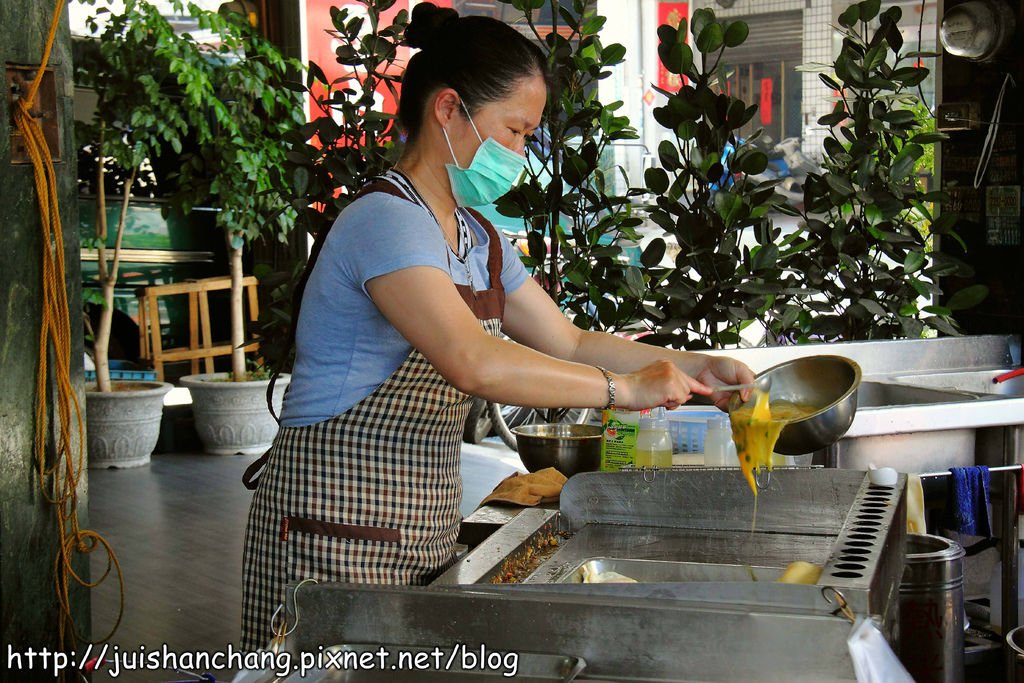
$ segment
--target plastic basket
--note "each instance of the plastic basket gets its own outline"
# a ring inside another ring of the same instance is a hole
[[[129,361],[121,360],[109,360],[110,380],[121,381],[135,380],[150,381],[155,381],[157,377],[156,371],[140,368]],[[96,374],[94,370],[85,369],[84,374],[85,381],[96,381]]]
[[[673,453],[703,453],[708,420],[724,414],[715,408],[680,408],[667,412],[670,436],[673,442]]]

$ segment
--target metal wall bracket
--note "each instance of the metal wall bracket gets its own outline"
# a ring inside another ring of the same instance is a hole
[[[54,69],[48,67],[45,71],[31,111],[33,117],[39,121],[52,158],[55,163],[61,161],[60,119],[58,115],[57,78]],[[32,81],[35,77],[38,67],[16,65],[8,63],[5,70],[6,96],[9,104],[11,133],[10,138],[11,164],[26,164],[31,163],[26,142],[14,122],[15,103],[26,95]]]

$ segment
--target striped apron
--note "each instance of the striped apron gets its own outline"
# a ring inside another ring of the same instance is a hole
[[[243,558],[242,650],[251,651],[265,647],[272,637],[271,617],[283,600],[286,583],[311,578],[323,582],[348,582],[424,585],[454,563],[453,547],[459,529],[462,486],[460,470],[461,439],[471,398],[448,383],[415,348],[399,368],[375,391],[341,415],[313,425],[281,428],[270,450],[246,471],[245,485],[256,489],[249,515]],[[501,281],[502,259],[501,238],[490,223],[473,212],[489,236],[488,269],[491,289],[474,292],[470,286],[456,284],[464,300],[490,334],[499,334],[505,297]],[[384,192],[415,202],[387,180],[370,183],[361,193]],[[255,471],[264,468],[256,485]]]

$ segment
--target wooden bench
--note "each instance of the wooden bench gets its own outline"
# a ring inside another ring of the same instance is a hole
[[[215,343],[212,339],[209,310],[208,292],[231,289],[230,277],[215,277],[197,280],[140,288],[137,292],[139,311],[140,358],[151,362],[159,381],[164,381],[164,363],[185,360],[191,361],[191,374],[199,374],[200,360],[204,363],[204,373],[214,373],[214,358],[232,354],[231,343]],[[160,329],[159,300],[162,296],[189,296],[189,347],[164,348]],[[243,287],[247,295],[249,323],[258,321],[257,279],[253,276],[243,277]],[[258,341],[251,341],[244,346],[245,353],[258,351]]]

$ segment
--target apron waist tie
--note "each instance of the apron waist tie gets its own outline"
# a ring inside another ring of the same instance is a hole
[[[270,448],[265,453],[247,467],[242,476],[242,482],[246,489],[254,491],[258,488],[259,480],[268,461],[269,462]]]

